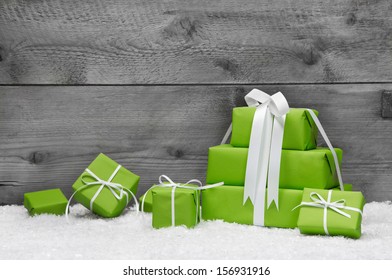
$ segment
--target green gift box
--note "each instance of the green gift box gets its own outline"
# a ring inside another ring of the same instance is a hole
[[[34,192],[24,193],[24,206],[28,211],[30,215],[45,214],[50,214],[61,215],[65,214],[66,204],[67,206],[68,200],[60,189],[49,189],[51,190],[46,190]]]
[[[166,187],[154,186],[151,190],[152,196],[152,226],[157,229],[159,228],[183,225],[189,228],[196,226],[199,222],[200,201],[199,194],[200,191],[191,189],[186,189],[178,187],[175,189],[174,198],[174,210],[172,207],[172,187]],[[172,220],[173,216],[174,214],[174,225]],[[190,187],[194,185],[186,185]]]
[[[208,189],[202,191],[202,218],[205,220],[223,220],[227,222],[232,222],[242,224],[253,225],[253,218],[254,208],[249,199],[243,205],[243,200],[244,188],[240,186],[229,186],[225,185],[217,188]],[[302,190],[284,189],[279,189],[279,211],[276,207],[274,203],[267,209],[267,199],[265,203],[264,225],[270,227],[291,228],[295,228],[297,224],[299,209],[292,211],[292,209],[300,203],[302,198]]]
[[[318,129],[309,113],[306,109],[295,108],[291,108],[289,112],[286,115],[286,119],[284,128],[283,149],[292,150],[308,150],[316,148],[317,142]],[[230,144],[235,147],[249,147],[249,144],[252,127],[253,119],[256,109],[255,107],[238,107],[233,109],[232,124],[232,134]],[[318,114],[317,110],[313,110],[317,116]]]
[[[298,189],[309,188],[329,189],[339,185],[336,173],[335,165],[331,151],[327,148],[320,148],[306,151],[286,150],[282,150],[279,187],[284,188]],[[234,147],[229,144],[225,144],[209,148],[207,174],[207,183],[210,184],[223,181],[226,185],[243,186],[244,184],[246,171],[248,148],[242,148]],[[342,150],[335,148],[340,164],[342,157]]]
[[[365,202],[364,196],[359,192],[343,191],[345,192],[336,191],[313,189],[304,189],[301,205],[293,211],[297,211],[300,207],[300,211],[298,219],[298,227],[303,234],[309,234],[332,235],[330,236],[340,235],[356,239],[361,237],[361,230],[362,212]],[[325,208],[324,202],[331,203],[329,207]],[[336,212],[333,207],[338,210]],[[343,213],[344,213],[350,217],[344,215]],[[340,210],[342,213],[338,213]]]
[[[139,198],[139,206],[140,211],[147,212],[147,213],[151,213],[152,211],[152,193],[151,191],[147,191],[146,193]],[[144,199],[144,204],[143,201],[143,197]]]
[[[134,195],[136,193],[140,177],[120,165],[105,155],[101,153],[97,157],[79,177],[73,185],[72,187],[75,192],[75,200],[83,205],[94,213],[102,217],[110,218],[119,216],[132,198],[131,191]],[[102,189],[102,184],[96,179],[98,178],[107,182]],[[110,187],[111,183],[122,186],[118,188]],[[90,170],[97,178],[95,178],[86,171]],[[93,198],[92,210],[90,206],[90,203]],[[115,196],[112,191],[118,196],[120,196],[120,199]],[[109,182],[110,177],[114,178]],[[101,191],[96,195],[99,190]]]

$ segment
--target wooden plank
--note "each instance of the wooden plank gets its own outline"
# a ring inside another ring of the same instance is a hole
[[[392,5],[390,0],[299,0],[293,1],[281,0],[269,1],[247,0],[240,1],[178,0],[83,0],[38,0],[34,1],[16,0],[3,0],[0,4],[0,83],[5,84],[171,84],[208,83],[264,83],[391,82],[392,62]]]
[[[157,180],[159,175],[165,174],[180,182],[193,178],[205,179],[208,147],[219,144],[230,122],[232,107],[244,105],[243,96],[253,87],[247,86],[85,86],[1,86],[0,94],[0,204],[22,203],[24,192],[56,187],[61,187],[67,195],[71,194],[71,184],[97,154],[103,152],[141,176],[139,195]],[[392,156],[391,144],[392,134],[392,121],[381,117],[381,91],[392,89],[392,84],[369,84],[351,85],[328,85],[256,86],[271,94],[279,90],[286,95],[292,107],[307,107],[319,110],[321,120],[333,144],[344,149],[343,173],[345,181],[353,183],[355,188],[364,192],[368,201],[392,200],[391,180]]]

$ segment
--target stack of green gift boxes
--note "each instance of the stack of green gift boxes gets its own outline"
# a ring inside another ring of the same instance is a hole
[[[317,147],[318,129],[309,112],[305,109],[291,108],[287,115],[284,129],[283,148],[281,158],[279,189],[279,207],[273,203],[268,208],[265,202],[264,225],[272,227],[294,228],[298,225],[302,233],[323,233],[316,229],[323,226],[323,218],[318,219],[319,225],[307,217],[324,210],[316,207],[297,207],[305,198],[303,189],[309,188],[319,192],[323,190],[335,189],[340,193],[336,169],[331,151],[327,148]],[[232,124],[232,135],[230,144],[224,144],[209,148],[207,175],[207,185],[222,181],[226,184],[221,187],[209,189],[202,191],[202,217],[206,220],[220,219],[229,222],[234,222],[242,224],[253,224],[253,204],[248,200],[243,204],[244,185],[247,163],[248,151],[253,119],[256,108],[252,107],[239,107],[233,109]],[[347,236],[357,238],[360,234],[360,217],[356,217],[353,227],[348,229],[343,216],[335,226],[332,221],[328,221],[330,227],[343,227],[338,233],[345,232]],[[360,193],[353,202],[355,207],[363,209],[364,200]],[[342,149],[335,148],[339,163],[342,161]],[[346,191],[351,191],[352,186],[347,184],[343,186]],[[299,220],[300,212],[305,212]],[[349,196],[354,192],[345,192]],[[329,234],[333,235],[334,231],[330,230]],[[319,113],[313,110],[316,115]]]

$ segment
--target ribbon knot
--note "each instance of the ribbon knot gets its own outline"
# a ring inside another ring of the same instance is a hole
[[[319,205],[323,208],[329,208],[334,211],[348,218],[351,218],[351,215],[343,211],[339,210],[340,209],[345,209],[346,207],[346,201],[345,199],[341,199],[333,202],[330,201],[331,197],[332,196],[328,195],[328,200],[325,200],[321,195],[316,192],[312,192],[310,195],[310,199],[314,202],[309,205],[309,203],[305,204],[309,206],[314,206]],[[332,192],[331,189],[330,192]],[[312,204],[314,203],[315,205]]]

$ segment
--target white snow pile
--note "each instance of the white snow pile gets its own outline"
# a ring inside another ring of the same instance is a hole
[[[301,235],[298,229],[288,229],[266,228],[227,223],[220,221],[204,221],[192,230],[183,227],[169,228],[156,230],[151,227],[151,215],[127,211],[120,217],[112,219],[102,219],[92,214],[79,203],[71,208],[70,222],[68,224],[64,216],[42,215],[30,217],[23,206],[0,206],[0,259],[168,259],[392,259],[392,202],[377,203],[373,202],[365,205],[362,229],[362,236],[358,241],[342,237],[312,236]]]

